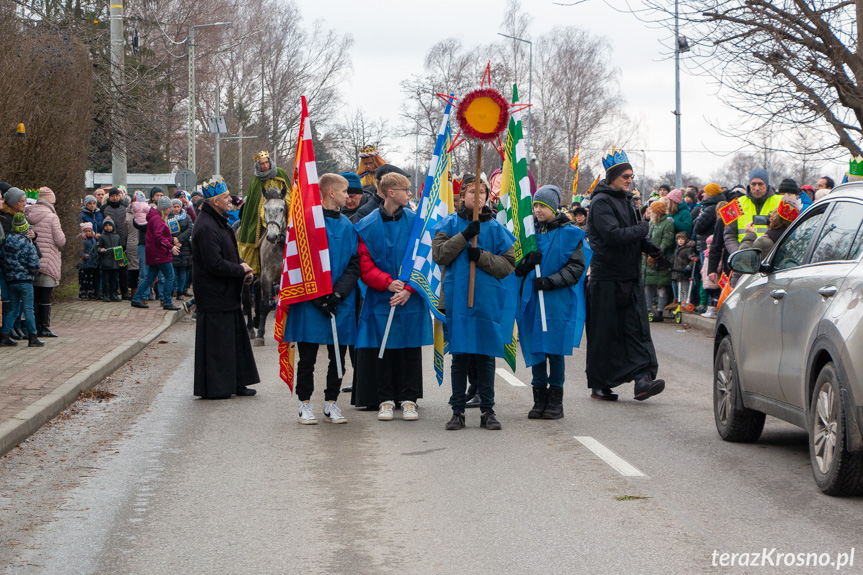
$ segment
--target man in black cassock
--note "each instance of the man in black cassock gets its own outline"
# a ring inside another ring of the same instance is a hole
[[[592,398],[614,402],[619,397],[610,389],[629,381],[635,381],[635,400],[644,400],[663,391],[666,382],[656,379],[658,364],[650,332],[641,269],[642,252],[657,258],[663,251],[647,238],[649,224],[643,221],[635,209],[630,190],[634,171],[622,151],[616,151],[603,160],[607,176],[597,186],[592,195],[587,223],[587,237],[593,253],[586,296],[587,302],[586,330],[587,340],[586,374]]]
[[[207,399],[228,399],[233,394],[240,396],[252,396],[257,392],[247,386],[260,382],[252,349],[241,311],[241,293],[245,278],[252,273],[251,267],[240,259],[236,237],[225,216],[232,199],[224,182],[220,181],[207,187],[202,208],[194,227],[191,241],[197,319],[195,349],[194,395]]]

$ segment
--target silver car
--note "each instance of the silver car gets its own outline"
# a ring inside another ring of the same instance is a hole
[[[744,274],[719,311],[714,340],[714,413],[718,433],[726,441],[753,442],[761,435],[766,415],[777,417],[809,431],[809,451],[815,482],[828,495],[855,495],[863,492],[863,308],[863,183],[852,183],[837,187],[830,195],[806,209],[785,232],[768,255],[756,249],[742,250],[732,255],[728,263],[733,270]]]

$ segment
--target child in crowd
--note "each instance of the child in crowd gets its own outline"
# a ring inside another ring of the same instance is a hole
[[[329,364],[326,377],[324,415],[326,421],[339,424],[347,422],[336,402],[340,392],[342,378],[338,375],[331,318],[335,317],[339,346],[338,353],[344,370],[347,346],[356,343],[356,323],[355,290],[360,272],[360,261],[358,253],[358,237],[350,220],[339,211],[347,202],[348,182],[343,176],[328,173],[320,176],[319,180],[324,220],[328,243],[333,292],[313,300],[291,305],[285,322],[284,342],[296,342],[299,359],[297,369],[298,423],[308,425],[317,423],[310,400],[314,390],[314,374],[319,345],[327,345]]]
[[[533,210],[537,249],[525,255],[515,270],[516,276],[521,278],[518,320],[520,346],[526,363],[532,370],[533,405],[528,414],[528,419],[561,419],[564,415],[562,403],[565,367],[564,356],[572,355],[572,348],[580,345],[586,311],[582,278],[587,265],[583,248],[585,233],[579,226],[570,223],[565,215],[555,213],[561,199],[559,188],[548,185],[540,188],[534,196]],[[543,331],[538,292],[542,292],[545,304],[547,330]],[[536,265],[540,266],[540,276],[536,274]]]
[[[692,272],[697,261],[696,244],[695,240],[689,238],[685,232],[678,232],[676,235],[676,246],[674,256],[672,271],[672,279],[676,284],[676,292],[679,296],[666,306],[664,310],[672,310],[676,309],[678,302],[683,305],[688,304],[687,297],[689,293],[689,287],[692,280]]]
[[[98,249],[98,245],[92,225],[89,221],[79,224],[82,231],[81,236],[83,239],[83,249],[81,255],[81,261],[79,265],[79,298],[83,300],[92,300],[96,299],[96,284],[100,261]]]
[[[450,340],[449,349],[452,355],[451,374],[452,395],[449,401],[453,414],[445,429],[458,430],[465,427],[466,388],[469,368],[473,363],[477,374],[477,392],[480,398],[481,428],[499,431],[502,427],[494,412],[495,357],[503,357],[505,347],[511,341],[515,316],[515,278],[511,275],[515,267],[514,236],[494,218],[491,209],[487,206],[488,188],[482,181],[477,187],[473,174],[467,174],[462,181],[461,193],[462,203],[457,212],[446,217],[435,228],[432,246],[434,262],[447,268],[444,275],[443,298],[446,314],[446,331]],[[475,262],[475,278],[473,308],[467,306],[471,262]],[[481,206],[478,222],[473,220],[475,201]],[[476,247],[471,246],[473,238],[478,238]]]
[[[0,334],[0,346],[14,346],[18,343],[11,338],[12,328],[23,304],[26,330],[28,335],[28,347],[41,347],[45,344],[38,339],[34,311],[34,299],[33,282],[34,276],[40,269],[40,262],[36,247],[28,236],[29,224],[21,212],[13,214],[11,232],[5,239],[2,246],[2,258],[10,304],[3,309],[4,316],[2,330]]]
[[[701,315],[707,318],[715,318],[717,309],[716,306],[721,290],[717,282],[711,280],[707,270],[707,265],[702,266],[702,279],[703,287],[708,297],[708,304],[707,311]],[[706,239],[707,244],[707,248],[704,252],[704,260],[708,261],[710,248],[713,242],[713,236]],[[717,274],[722,275],[721,263]]]
[[[119,271],[122,254],[118,257],[118,251],[122,252],[120,245],[120,235],[116,232],[114,222],[111,218],[104,220],[102,233],[98,240],[98,244],[100,256],[100,270],[102,290],[102,301],[106,302],[122,300],[117,294],[119,280]],[[118,246],[121,250],[115,251]]]
[[[174,198],[172,202],[172,214],[169,218],[168,222],[172,235],[174,246],[180,248],[179,253],[173,256],[172,263],[175,275],[175,281],[172,290],[172,295],[179,301],[183,301],[187,286],[191,263],[191,245],[190,241],[193,229],[193,221],[184,208],[181,200]]]
[[[98,202],[95,196],[91,195],[87,195],[84,200],[84,206],[81,211],[79,219],[81,223],[87,222],[91,223],[94,232],[97,238],[101,235],[104,217],[98,206]]]

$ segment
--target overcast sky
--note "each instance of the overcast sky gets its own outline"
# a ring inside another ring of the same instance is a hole
[[[299,4],[306,21],[324,20],[328,27],[354,36],[352,55],[354,74],[342,89],[349,108],[362,107],[369,116],[386,118],[394,128],[399,125],[399,109],[404,96],[400,90],[400,81],[422,70],[423,60],[430,47],[444,38],[455,36],[466,46],[492,43],[503,39],[497,35],[505,6],[505,0],[461,0],[457,2],[438,2],[407,0],[370,0],[358,3],[345,0],[301,0]],[[645,171],[641,149],[645,150],[647,174],[654,175],[675,169],[674,62],[660,42],[670,36],[666,30],[651,28],[632,15],[618,12],[601,0],[594,0],[572,7],[557,6],[550,0],[522,0],[522,8],[533,17],[531,32],[533,39],[560,26],[575,25],[607,37],[614,48],[607,58],[620,70],[620,84],[626,99],[625,112],[641,123],[640,144],[627,150],[637,172]],[[738,149],[739,143],[717,133],[710,123],[728,124],[736,117],[734,112],[722,105],[709,78],[689,75],[682,66],[681,83],[683,170],[707,179],[728,160],[728,152]],[[393,163],[413,164],[413,138],[396,142],[402,153],[386,160]]]

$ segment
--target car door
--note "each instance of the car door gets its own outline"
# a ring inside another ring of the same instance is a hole
[[[742,370],[741,375],[746,391],[779,401],[787,402],[779,382],[779,372],[783,349],[783,320],[786,304],[787,289],[796,268],[800,266],[809,250],[810,244],[820,226],[826,207],[822,206],[806,212],[780,240],[772,253],[769,273],[758,275],[743,287],[744,310],[739,350],[736,350]]]
[[[788,403],[796,407],[805,408],[807,401],[805,390],[805,368],[811,345],[817,335],[819,323],[835,298],[842,291],[846,276],[854,269],[859,248],[860,229],[863,222],[863,203],[851,201],[835,201],[827,214],[810,251],[802,265],[789,270],[782,321],[782,359],[779,366],[779,382]]]

